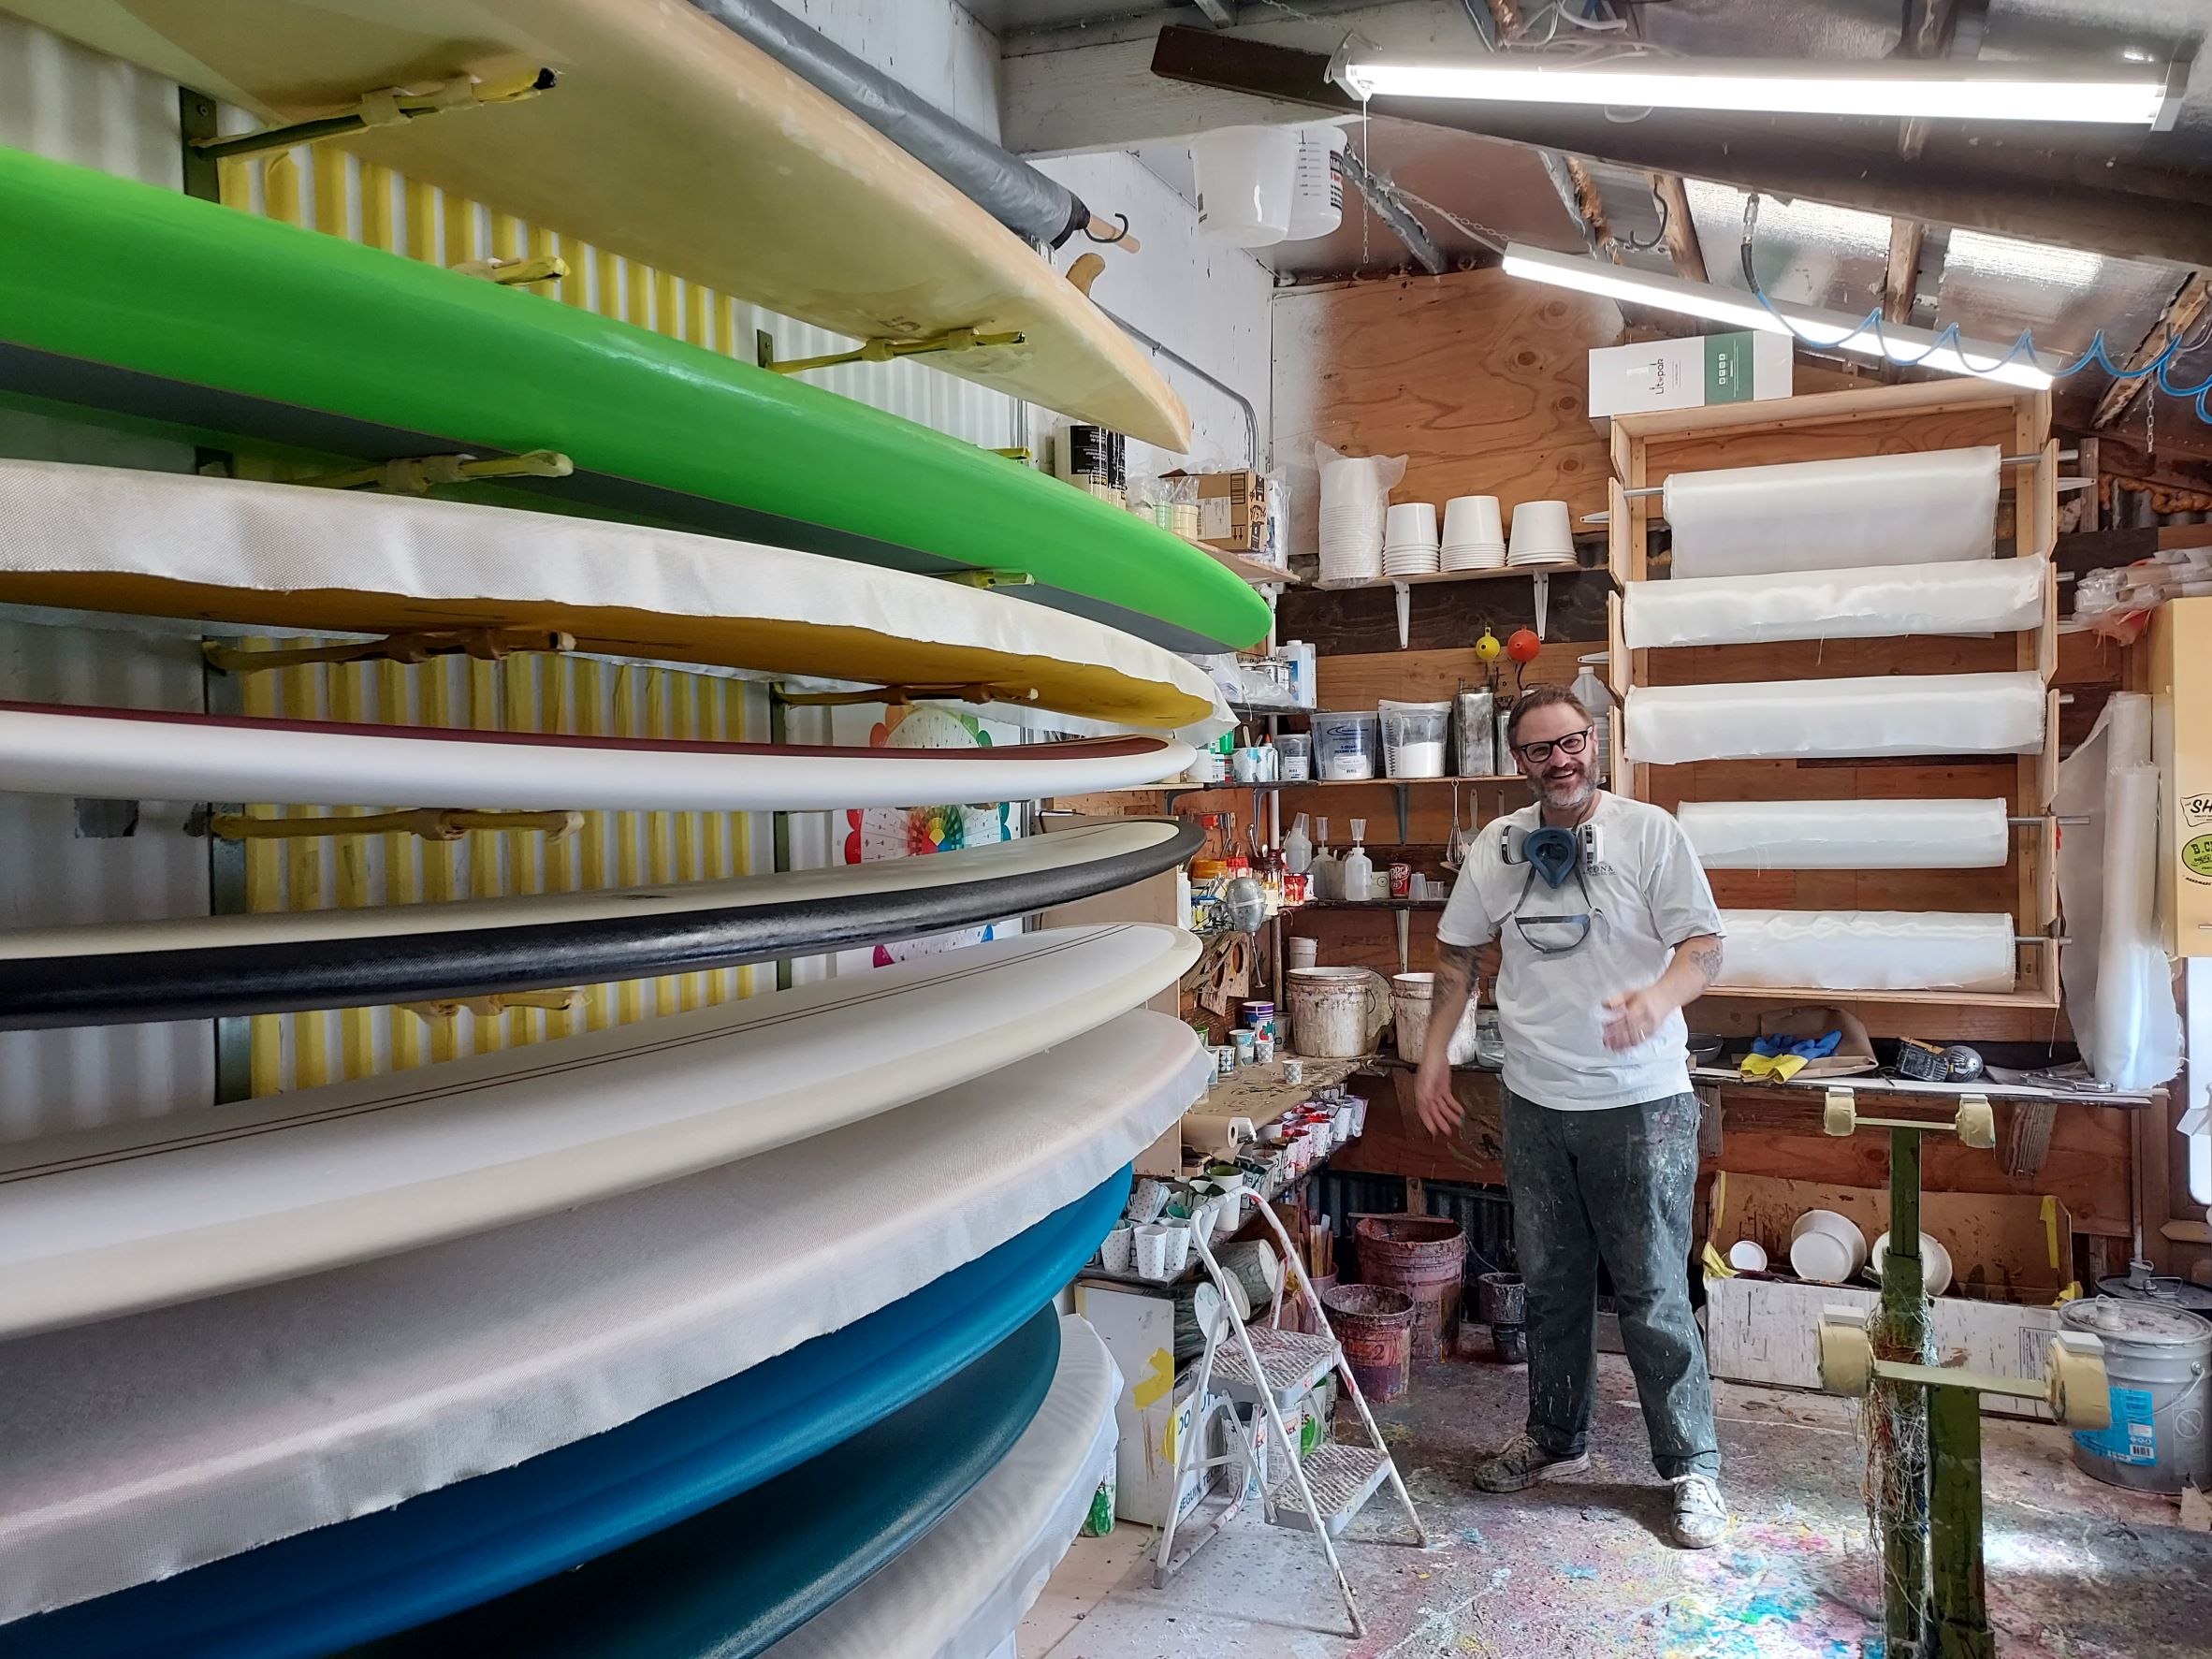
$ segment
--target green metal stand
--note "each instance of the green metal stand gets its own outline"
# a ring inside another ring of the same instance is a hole
[[[1987,1620],[1984,1564],[1980,1411],[1983,1393],[2044,1399],[2060,1423],[2093,1429],[2108,1419],[2106,1385],[2095,1339],[2066,1333],[2054,1340],[2046,1355],[2046,1381],[2036,1383],[1937,1366],[1920,1253],[1921,1139],[1928,1134],[1957,1134],[1966,1145],[1986,1149],[1994,1145],[1994,1121],[1986,1097],[1963,1097],[1953,1122],[1859,1117],[1849,1088],[1830,1088],[1823,1113],[1826,1132],[1845,1137],[1863,1126],[1890,1129],[1890,1227],[1879,1304],[1869,1318],[1851,1308],[1826,1309],[1819,1325],[1822,1380],[1829,1391],[1869,1397],[1871,1419],[1888,1424],[1886,1442],[1874,1438],[1876,1527],[1882,1539],[1886,1659],[1995,1659],[1994,1635]]]

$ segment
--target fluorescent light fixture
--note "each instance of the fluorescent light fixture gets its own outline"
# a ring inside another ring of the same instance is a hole
[[[1631,109],[1678,109],[1733,112],[2123,124],[2166,129],[2174,120],[2179,89],[2170,76],[2116,65],[2109,73],[2064,72],[2024,63],[1973,64],[1875,60],[1827,62],[1629,57],[1598,64],[1555,64],[1513,57],[1393,59],[1351,57],[1346,51],[1332,65],[1331,78],[1355,98],[1399,97]]]
[[[1590,259],[1512,243],[1505,250],[1504,268],[1509,275],[1566,287],[1624,302],[1677,312],[1746,330],[1792,335],[1811,349],[1887,358],[1899,364],[1966,374],[2035,390],[2048,389],[2055,377],[2041,363],[2027,356],[1999,364],[2007,348],[1963,342],[1963,351],[1945,345],[1937,349],[1933,331],[1885,323],[1879,335],[1850,314],[1790,305],[1769,311],[1747,292],[1647,273]]]

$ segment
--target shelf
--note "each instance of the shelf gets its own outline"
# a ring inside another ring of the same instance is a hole
[[[1429,899],[1405,899],[1374,900],[1325,900],[1310,899],[1294,909],[1299,912],[1309,910],[1361,910],[1382,911],[1443,910],[1448,902],[1448,898]]]
[[[1244,555],[1217,548],[1197,539],[1178,535],[1177,539],[1213,559],[1244,580],[1256,586],[1295,587],[1306,585],[1303,580],[1288,571]]]
[[[1841,990],[1801,987],[1757,987],[1713,985],[1700,994],[1701,997],[1850,1007],[1855,1004],[1873,1003],[1957,1008],[2054,1010],[2059,1006],[2057,997],[2037,989],[2001,993],[1946,990]]]
[[[1398,779],[1382,777],[1360,779],[1313,779],[1287,780],[1280,786],[1288,789],[1330,788],[1404,788],[1421,786],[1525,783],[1526,779],[1519,774],[1457,777]]]
[[[1415,575],[1334,581],[1319,580],[1310,585],[1323,591],[1340,591],[1395,589],[1517,577],[1590,574],[1604,575],[1608,574],[1604,565],[1584,566],[1574,562],[1558,564],[1463,571],[1444,571]]]
[[[1821,1091],[1834,1086],[1870,1095],[1917,1096],[1946,1101],[1975,1094],[1991,1100],[2129,1108],[2148,1108],[2162,1091],[2109,1091],[2064,1090],[2028,1084],[2005,1084],[1984,1079],[1970,1083],[1919,1082],[1875,1073],[1816,1078],[1743,1079],[1737,1070],[1715,1067],[1693,1067],[1693,1082],[1726,1086]]]

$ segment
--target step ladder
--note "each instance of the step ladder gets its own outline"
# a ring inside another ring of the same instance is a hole
[[[1156,1542],[1155,1588],[1161,1588],[1241,1511],[1250,1481],[1252,1442],[1232,1411],[1235,1404],[1256,1408],[1281,1463],[1262,1498],[1264,1518],[1271,1523],[1312,1534],[1334,1578],[1356,1637],[1365,1635],[1362,1618],[1336,1551],[1335,1539],[1387,1481],[1404,1513],[1416,1548],[1427,1548],[1427,1534],[1288,1235],[1270,1205],[1257,1205],[1275,1241],[1285,1268],[1263,1326],[1238,1314],[1237,1294],[1208,1244],[1203,1225],[1191,1228],[1193,1252],[1218,1293],[1219,1312],[1207,1325],[1206,1344],[1194,1375],[1192,1431],[1177,1439],[1168,1516]],[[1369,1443],[1359,1447],[1327,1438],[1302,1458],[1286,1416],[1332,1372],[1356,1408]],[[1177,1512],[1187,1477],[1204,1481],[1226,1468],[1231,1483],[1228,1502],[1177,1556]],[[1281,1328],[1284,1288],[1294,1277],[1319,1335]],[[1230,1452],[1208,1456],[1207,1448],[1223,1413]],[[1220,1412],[1205,1412],[1210,1392],[1223,1399]],[[1252,1193],[1233,1198],[1236,1215]]]

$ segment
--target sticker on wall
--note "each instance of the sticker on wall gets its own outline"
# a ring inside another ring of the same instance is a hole
[[[1011,803],[978,806],[947,805],[848,810],[844,862],[850,864],[921,855],[993,844],[1011,838],[1015,833]],[[889,710],[868,734],[871,747],[896,749],[968,749],[991,747],[992,735],[976,717],[936,706]],[[880,967],[992,939],[1002,930],[993,924],[874,947],[873,960]]]

